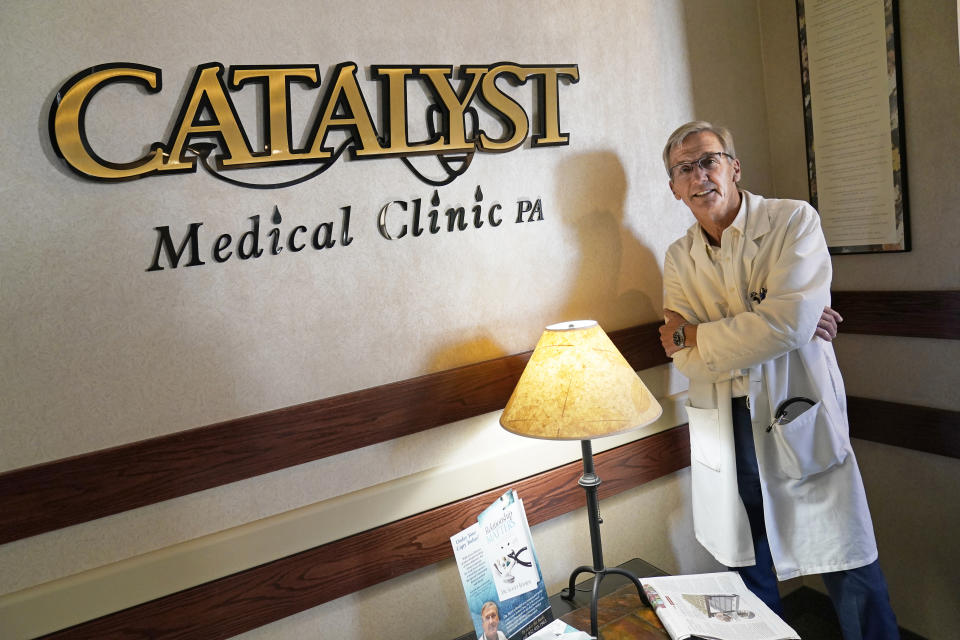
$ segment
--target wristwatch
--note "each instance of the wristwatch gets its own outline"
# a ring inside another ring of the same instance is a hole
[[[685,340],[685,336],[684,327],[688,325],[688,322],[682,322],[674,332],[672,338],[675,345],[681,348],[686,348]]]

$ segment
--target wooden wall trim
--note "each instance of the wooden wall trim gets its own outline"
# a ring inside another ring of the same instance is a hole
[[[503,408],[530,355],[526,352],[429,375],[42,464],[0,473],[0,544],[330,456]],[[960,291],[915,291],[911,292],[834,292],[833,304],[845,317],[841,332],[960,339]],[[656,322],[609,333],[613,341],[637,370],[669,362],[660,349]],[[204,465],[194,464],[199,455],[206,461]]]
[[[54,639],[125,638],[213,639],[230,637],[451,557],[449,537],[469,525],[479,512],[510,486],[523,495],[531,526],[584,506],[583,491],[575,484],[582,470],[578,461],[464,499],[232,575],[45,636]],[[849,397],[851,436],[960,458],[960,413]],[[597,471],[603,481],[599,492],[603,499],[690,465],[686,424],[595,455]]]
[[[960,412],[857,397],[848,397],[848,413],[851,436],[893,446],[958,458],[960,458]]]
[[[0,473],[0,544],[319,459],[503,408],[530,355],[525,352],[429,375],[55,461]],[[845,317],[841,332],[960,339],[960,291],[842,292],[833,293],[833,304]],[[669,362],[659,345],[659,321],[612,332],[609,336],[637,370]],[[194,464],[199,455],[206,461],[204,465]]]
[[[530,351],[385,385],[29,467],[0,473],[0,544],[308,462],[440,426],[504,408],[529,358]],[[656,322],[609,333],[611,339],[638,371],[669,361],[660,348]]]
[[[363,447],[503,408],[530,355],[526,353],[512,356],[168,435],[0,474],[0,544],[6,542],[87,521]]]
[[[345,395],[0,474],[0,543],[317,459],[499,409],[505,403],[529,356],[527,352]],[[349,537],[62,631],[50,637],[147,637],[161,631],[166,638],[228,637],[449,557],[448,536],[461,529],[501,491],[503,487]],[[958,292],[835,292],[834,304],[845,316],[842,332],[957,339],[955,324]],[[960,458],[960,413],[853,397],[849,398],[852,437]],[[689,464],[686,429],[679,427],[596,456],[607,496]],[[576,462],[510,485],[525,494],[532,525],[582,506],[581,490],[574,484],[581,470]],[[609,334],[637,370],[668,362],[658,344],[657,322]],[[211,462],[200,471],[191,463],[199,455]],[[383,548],[383,556],[371,563],[369,550]]]
[[[843,333],[854,333],[906,337],[949,339],[960,339],[960,291],[840,291],[832,293],[832,305],[845,318],[839,330]]]
[[[52,639],[66,640],[122,638],[128,640],[162,637],[169,640],[212,640],[228,638],[453,556],[449,536],[467,527],[485,507],[508,488],[515,488],[522,497],[531,527],[584,506],[584,491],[576,484],[583,470],[579,461],[516,482],[260,566],[45,636]],[[689,466],[689,439],[685,424],[595,455],[596,472],[603,481],[598,490],[602,499]],[[590,564],[591,558],[571,559],[571,572],[577,564]]]

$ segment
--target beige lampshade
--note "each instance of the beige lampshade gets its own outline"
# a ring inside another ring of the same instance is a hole
[[[499,421],[504,429],[519,435],[536,438],[566,440],[584,440],[611,435],[649,424],[660,417],[662,408],[626,360],[595,321],[587,320],[549,325],[542,335]]]

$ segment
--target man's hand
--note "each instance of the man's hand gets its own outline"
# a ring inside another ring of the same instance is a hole
[[[682,349],[673,343],[673,334],[676,329],[686,321],[681,315],[670,309],[664,309],[665,320],[665,324],[659,328],[661,343],[667,356],[672,357],[672,355]],[[687,346],[695,346],[696,325],[692,324],[688,324],[685,328],[685,335]]]
[[[815,336],[819,337],[829,342],[833,340],[838,335],[838,324],[844,320],[840,314],[828,306],[826,306],[818,323],[818,326],[815,332]]]

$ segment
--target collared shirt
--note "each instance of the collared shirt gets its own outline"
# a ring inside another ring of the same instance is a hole
[[[741,192],[741,203],[737,215],[733,221],[722,233],[720,247],[712,245],[705,230],[700,227],[700,236],[705,246],[706,252],[713,270],[705,269],[703,274],[705,283],[710,289],[723,316],[729,318],[731,305],[737,307],[732,298],[739,295],[738,282],[740,278],[738,271],[742,266],[742,257],[746,216],[746,199]],[[731,397],[749,396],[749,375],[740,375],[732,379]]]

